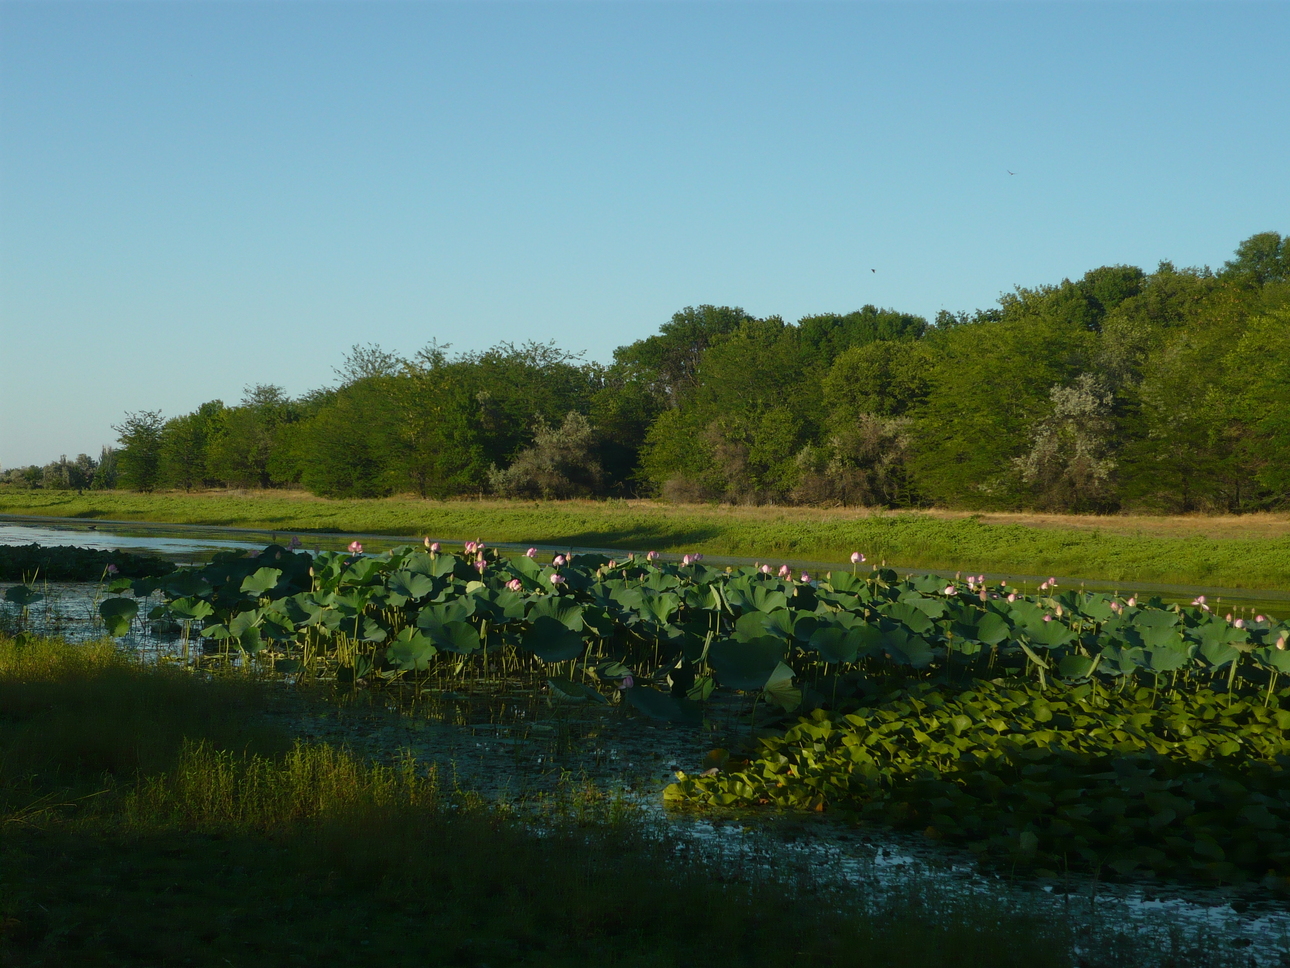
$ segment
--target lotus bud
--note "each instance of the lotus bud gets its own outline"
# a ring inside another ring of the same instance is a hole
[[[656,551],[650,550],[652,551],[647,552],[646,557],[647,560],[652,562],[658,560],[660,554]]]
[[[302,543],[298,536],[292,536],[288,546],[289,550],[298,550],[302,545]]]
[[[1225,620],[1230,623],[1233,621],[1233,617],[1232,613],[1227,613],[1226,617],[1225,615]]]
[[[1007,601],[1011,603],[1016,601],[1017,597],[1016,593],[1010,593],[1007,597]]]
[[[427,535],[423,540],[424,547],[428,550],[431,548],[431,540]]]
[[[353,554],[362,554],[363,548],[362,544],[356,540],[351,542],[348,548],[349,552]]]
[[[1136,596],[1131,596],[1126,603],[1128,607],[1136,607],[1137,603],[1136,602]]]
[[[618,563],[615,559],[610,559],[607,564],[606,568],[611,570],[616,568]]]
[[[630,675],[626,675],[621,681],[619,688],[623,690],[629,689],[634,687],[634,678]]]
[[[681,562],[683,566],[688,566],[692,564],[693,560],[692,556],[689,554],[685,554],[683,557]]]
[[[1053,617],[1051,614],[1044,614],[1043,619],[1044,622],[1047,623],[1052,621]]]
[[[1284,652],[1287,648],[1287,637],[1284,632],[1278,639],[1276,643],[1276,648]]]
[[[432,554],[439,554],[441,546],[439,542],[434,542],[429,545],[430,550]]]
[[[943,594],[947,595],[947,596],[956,594],[957,590],[953,584],[948,584],[943,590]]]
[[[1261,615],[1256,615],[1255,620],[1256,622],[1261,623],[1265,621],[1265,616]]]
[[[566,579],[558,573],[553,573],[549,578],[550,583],[557,586],[566,583]]]
[[[1055,610],[1057,617],[1062,617],[1063,613],[1063,609],[1061,605],[1057,605]]]
[[[1245,628],[1245,621],[1242,619],[1236,619],[1234,623],[1234,627],[1241,629]]]
[[[539,550],[535,547],[530,547],[525,551],[525,556],[531,559],[535,559]]]
[[[567,562],[567,557],[561,554],[557,554],[553,559],[552,563],[554,567],[559,567],[565,565]]]
[[[119,573],[119,568],[114,564],[109,564],[106,569],[108,574],[114,576]],[[312,568],[311,573],[312,575]]]
[[[762,564],[759,571],[763,574],[769,575],[772,574],[772,567],[768,564]]]
[[[521,592],[523,587],[521,582],[517,577],[508,581],[505,587],[514,592]]]
[[[486,569],[487,565],[487,562],[481,559],[474,562],[474,568],[482,575]]]

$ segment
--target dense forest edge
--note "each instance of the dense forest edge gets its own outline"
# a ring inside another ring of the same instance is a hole
[[[1245,239],[1222,269],[1104,265],[1075,280],[1008,293],[992,309],[926,318],[870,305],[852,313],[806,316],[794,324],[731,307],[701,306],[678,311],[655,335],[616,349],[609,364],[591,363],[550,343],[505,344],[461,355],[434,341],[408,358],[371,344],[354,347],[331,385],[292,399],[277,385],[250,386],[237,406],[214,400],[178,417],[147,410],[124,415],[115,449],[0,473],[0,490],[199,490],[213,487],[301,489],[332,499],[412,493],[424,497],[661,497],[669,501],[1093,513],[1242,513],[1290,508],[1290,239],[1269,231]]]

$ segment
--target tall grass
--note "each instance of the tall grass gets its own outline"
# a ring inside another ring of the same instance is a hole
[[[1290,539],[1277,527],[1266,536],[1211,538],[1200,523],[1192,533],[1154,533],[1144,524],[1089,529],[1082,521],[1065,528],[1048,516],[1041,527],[912,512],[872,514],[805,509],[674,506],[641,501],[619,502],[422,501],[410,498],[329,501],[308,496],[270,492],[236,496],[221,492],[205,495],[47,492],[0,489],[0,513],[232,526],[302,532],[325,531],[483,539],[487,541],[584,546],[632,550],[689,551],[747,557],[845,561],[854,549],[897,566],[1076,577],[1113,581],[1158,582],[1253,588],[1282,588],[1290,584]]]

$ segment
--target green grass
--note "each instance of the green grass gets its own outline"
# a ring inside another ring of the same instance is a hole
[[[705,965],[1040,966],[1066,964],[1072,926],[1010,911],[991,902],[916,894],[874,903],[856,889],[841,891],[806,878],[792,887],[759,869],[730,869],[690,855],[669,838],[640,829],[630,811],[588,793],[581,814],[596,822],[572,822],[554,810],[542,823],[542,836],[504,811],[440,787],[437,776],[409,759],[375,766],[334,747],[297,745],[264,715],[284,701],[280,686],[239,677],[205,678],[175,669],[141,668],[102,643],[76,648],[51,639],[0,639],[0,966],[329,965]]]
[[[327,531],[481,539],[488,541],[703,553],[757,558],[844,561],[854,549],[899,567],[1065,576],[1120,582],[1153,582],[1272,589],[1290,586],[1290,538],[1275,528],[1264,536],[1215,538],[1187,524],[1154,531],[1146,525],[1090,529],[1074,518],[1066,527],[1046,520],[1043,527],[919,513],[864,515],[798,509],[673,506],[648,502],[436,502],[411,499],[327,501],[306,496],[273,493],[200,495],[21,491],[0,488],[0,513],[248,527],[300,532]]]

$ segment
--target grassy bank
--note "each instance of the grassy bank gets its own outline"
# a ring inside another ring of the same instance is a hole
[[[434,502],[407,498],[331,501],[300,494],[215,492],[203,494],[70,493],[0,489],[0,513],[248,527],[302,532],[328,531],[466,538],[497,542],[554,544],[803,560],[844,561],[854,549],[901,567],[1069,576],[1127,582],[1136,581],[1270,589],[1290,587],[1290,516],[1264,516],[1241,518],[1070,518],[1016,515],[970,516],[931,512],[871,513],[852,510],[678,506],[644,502]]]
[[[630,814],[588,794],[581,824],[551,815],[540,836],[502,812],[441,789],[436,775],[411,761],[376,767],[330,746],[299,746],[261,714],[286,700],[281,690],[245,678],[207,679],[176,670],[139,668],[104,644],[72,648],[56,640],[0,638],[0,964],[7,966],[260,965],[693,965],[1040,966],[1066,964],[1074,927],[1008,911],[987,901],[912,896],[874,903],[856,889],[841,891],[806,879],[789,888],[776,875],[693,857],[676,842],[637,829]]]

